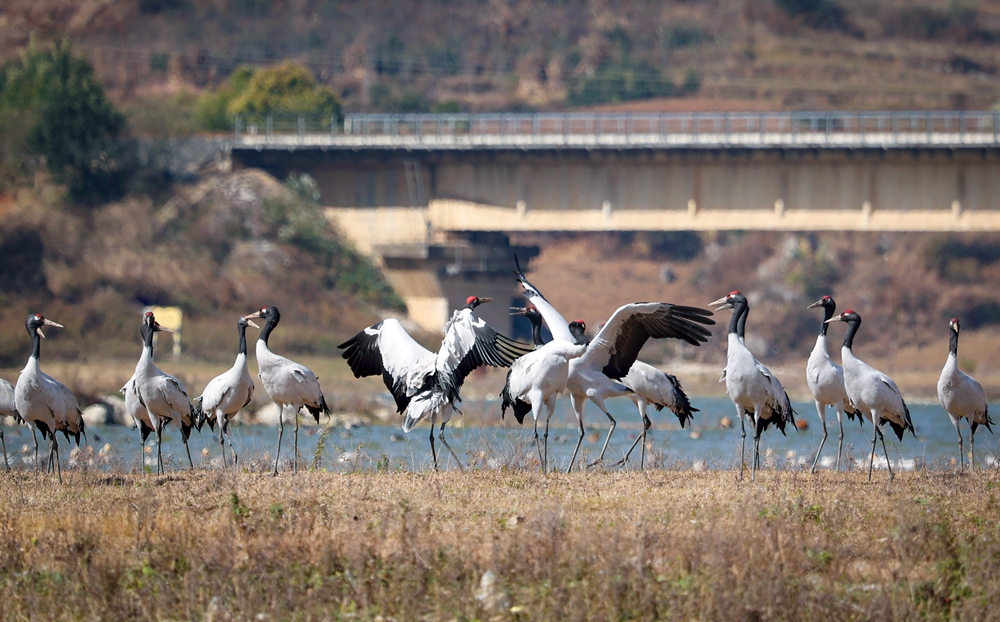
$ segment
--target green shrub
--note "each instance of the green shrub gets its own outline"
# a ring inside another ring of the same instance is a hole
[[[134,150],[128,140],[125,116],[112,105],[88,61],[73,54],[68,43],[61,41],[44,52],[31,47],[20,59],[4,65],[0,91],[0,118],[19,113],[29,129],[24,144],[29,152],[21,155],[41,158],[56,180],[66,185],[72,199],[85,204],[95,204],[122,196],[134,165]]]

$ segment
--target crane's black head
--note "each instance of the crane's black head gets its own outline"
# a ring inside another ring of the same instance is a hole
[[[577,319],[569,323],[568,327],[570,332],[576,340],[578,344],[583,344],[587,343],[585,332],[586,332],[586,324],[582,319]]]
[[[492,298],[487,297],[485,298],[480,298],[476,296],[469,296],[467,299],[467,303],[466,308],[473,310],[479,305],[487,303],[492,302]]]
[[[951,318],[949,326],[957,335],[960,331],[960,320],[957,318]]]
[[[717,306],[716,311],[727,309],[733,309],[738,304],[742,302],[746,302],[746,297],[737,290],[734,290],[727,295],[709,304],[709,306]]]
[[[280,321],[280,313],[277,307],[271,306],[263,307],[259,310],[251,314],[244,316],[245,319],[258,318],[263,318],[267,323],[276,324]]]
[[[810,309],[818,307],[822,307],[825,309],[835,310],[836,306],[834,299],[830,296],[826,295],[819,300],[813,303],[806,308]]]
[[[44,318],[41,314],[33,313],[28,316],[25,322],[25,325],[29,335],[37,335],[43,338],[45,337],[41,329],[42,326],[50,326],[62,328],[64,326]]]
[[[861,322],[861,316],[853,310],[848,309],[842,313],[827,320],[827,323],[838,321],[840,321],[851,324],[855,323],[860,324]]]

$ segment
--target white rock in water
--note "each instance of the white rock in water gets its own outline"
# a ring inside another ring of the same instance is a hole
[[[254,417],[254,422],[260,425],[277,426],[279,421],[280,411],[279,407],[275,403],[271,403],[264,406],[257,411]]]

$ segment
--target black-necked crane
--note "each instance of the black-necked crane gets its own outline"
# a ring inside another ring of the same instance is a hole
[[[260,379],[267,393],[279,409],[278,422],[279,432],[272,475],[277,475],[284,421],[284,415],[286,406],[293,416],[294,426],[293,459],[293,474],[297,474],[299,412],[304,406],[319,424],[321,414],[330,415],[330,411],[316,375],[308,368],[285,357],[275,354],[269,349],[268,340],[271,333],[280,321],[280,313],[276,306],[267,306],[254,313],[244,316],[244,319],[262,318],[266,321],[260,332],[256,345],[256,355]]]
[[[794,412],[789,399],[778,378],[765,366],[759,362],[745,345],[745,324],[749,309],[749,304],[745,296],[737,290],[712,303],[718,310],[734,309],[729,325],[727,356],[727,364],[723,374],[728,394],[736,408],[741,427],[740,478],[743,474],[746,436],[744,417],[750,416],[754,427],[754,457],[752,465],[752,479],[754,479],[759,460],[759,446],[761,433],[772,423],[784,434],[786,424],[794,425]]]
[[[11,417],[19,422],[23,421],[16,409],[14,386],[5,380],[0,379],[0,416]],[[10,470],[5,444],[5,440],[2,428],[0,426],[0,449],[2,449],[4,462],[6,471]],[[37,460],[37,439],[36,437],[35,450],[36,462]]]
[[[713,325],[712,312],[701,308],[675,305],[668,303],[640,303],[624,304],[616,310],[591,341],[585,354],[570,361],[567,385],[579,426],[579,437],[568,471],[572,469],[585,434],[583,423],[583,409],[588,399],[600,408],[611,424],[600,455],[590,466],[601,462],[617,423],[603,402],[607,398],[623,396],[633,392],[621,382],[628,373],[640,350],[649,338],[676,338],[696,346],[707,341],[711,333],[704,325]],[[565,319],[525,277],[518,264],[515,273],[524,290],[524,295],[540,312],[554,339],[575,344],[577,340]]]
[[[836,411],[839,428],[839,436],[836,468],[839,472],[844,437],[843,418],[845,414],[852,420],[857,416],[859,423],[864,420],[856,410],[850,405],[844,384],[844,376],[842,367],[833,362],[829,354],[826,342],[828,323],[835,313],[836,303],[831,296],[824,296],[806,308],[810,309],[820,307],[824,308],[824,316],[816,342],[807,362],[806,371],[807,385],[814,398],[816,408],[822,427],[822,438],[811,467],[811,471],[815,472],[822,451],[828,436],[826,421],[826,408],[831,405]]]
[[[146,311],[140,331],[143,341],[143,350],[133,376],[135,389],[140,403],[146,410],[157,436],[157,473],[163,473],[162,456],[162,437],[164,428],[171,423],[179,427],[191,470],[193,465],[188,442],[191,430],[197,425],[194,408],[182,383],[172,376],[159,369],[154,363],[153,350],[153,337],[157,331],[174,332],[163,327],[156,321],[153,312]]]
[[[637,445],[642,442],[640,469],[644,468],[647,433],[652,424],[648,416],[648,406],[655,406],[658,412],[666,407],[676,416],[682,429],[698,410],[692,407],[677,378],[637,359],[624,377],[620,379],[621,383],[633,391],[627,395],[636,406],[639,413],[643,429],[618,465],[624,465]],[[581,320],[576,320],[568,325],[574,336],[582,342],[589,342],[585,336],[586,324]]]
[[[950,322],[950,337],[949,354],[938,381],[937,392],[939,400],[957,431],[960,454],[960,467],[964,470],[964,449],[959,423],[963,418],[968,420],[970,428],[971,467],[975,469],[974,450],[974,436],[978,426],[983,425],[992,433],[992,421],[989,416],[985,393],[979,382],[958,368],[957,356],[960,327],[960,320],[954,317]]]
[[[853,341],[862,321],[860,315],[849,309],[838,315],[831,318],[826,322],[842,321],[848,323],[848,330],[842,348],[842,357],[845,385],[848,397],[854,407],[872,421],[874,428],[869,473],[869,482],[872,476],[876,443],[881,439],[888,469],[890,474],[890,480],[894,476],[880,426],[888,422],[900,441],[905,431],[910,430],[915,439],[915,432],[908,408],[895,382],[884,373],[873,368],[856,357],[853,352]]]
[[[234,467],[237,465],[238,458],[228,434],[228,426],[230,419],[251,402],[254,385],[248,369],[247,356],[246,327],[260,328],[247,318],[240,317],[237,322],[239,340],[238,351],[234,365],[226,372],[212,379],[203,390],[202,395],[195,400],[196,419],[207,421],[213,431],[219,424],[219,442],[225,467],[226,461],[225,441],[228,439],[233,456]]]
[[[132,420],[132,431],[138,429],[140,433],[139,467],[141,472],[145,472],[145,443],[150,435],[154,430],[154,426],[147,410],[140,398],[135,373],[120,390],[123,395],[125,410]],[[158,463],[158,473],[160,472]]]
[[[367,328],[337,347],[344,350],[343,354],[356,378],[380,375],[395,401],[397,412],[404,415],[402,430],[408,433],[422,418],[429,417],[431,425],[430,442],[435,470],[438,466],[434,436],[437,419],[441,419],[439,438],[461,469],[461,462],[446,440],[444,430],[460,398],[459,391],[467,375],[481,366],[508,367],[517,357],[530,351],[529,347],[502,335],[475,314],[476,307],[493,299],[470,296],[465,307],[455,312],[444,328],[445,335],[437,354],[417,344],[396,319],[386,319]]]
[[[517,358],[510,366],[502,393],[501,413],[502,419],[509,406],[520,425],[526,414],[531,411],[534,423],[534,438],[543,474],[547,471],[547,441],[550,422],[558,395],[565,391],[569,370],[569,361],[583,355],[589,345],[584,341],[573,343],[557,340],[544,343],[541,336],[542,316],[534,306],[530,305],[524,308],[511,308],[512,314],[525,316],[531,321],[535,349]],[[546,411],[544,438],[544,451],[539,443],[538,422],[543,405]]]
[[[57,431],[69,431],[75,434],[79,443],[79,434],[83,432],[83,422],[75,396],[69,388],[41,371],[39,362],[40,350],[40,342],[44,335],[41,330],[43,326],[61,327],[63,326],[45,318],[36,312],[27,317],[25,324],[32,341],[32,351],[26,366],[21,372],[15,387],[15,409],[24,420],[38,429],[44,439],[48,438],[50,442],[49,467],[55,470],[61,484],[61,472],[56,435]],[[76,423],[71,428],[71,421]]]

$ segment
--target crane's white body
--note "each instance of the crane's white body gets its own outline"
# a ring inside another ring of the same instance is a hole
[[[19,376],[14,393],[16,411],[25,421],[39,429],[44,436],[48,434],[50,441],[50,459],[54,456],[58,470],[58,443],[55,437],[56,431],[67,431],[78,435],[82,430],[82,419],[76,398],[66,386],[41,371],[38,358],[31,356]]]
[[[724,371],[724,378],[728,395],[736,407],[740,420],[749,415],[755,426],[762,420],[768,420],[775,416],[780,407],[781,402],[787,399],[782,385],[776,376],[764,365],[757,360],[744,343],[735,333],[729,333],[728,338],[727,365]]]
[[[884,419],[903,427],[909,424],[909,419],[901,393],[895,382],[884,373],[872,367],[854,355],[851,348],[844,346],[842,350],[842,356],[845,386],[850,402],[868,419],[877,427]]]
[[[299,420],[299,412],[304,406],[317,410],[326,408],[325,399],[317,377],[310,369],[285,357],[273,353],[263,339],[258,338],[256,345],[256,355],[261,383],[270,397],[279,408],[279,439],[275,459],[273,474],[277,476],[277,469],[281,437],[283,433],[283,424],[286,412],[291,415],[294,423],[293,472],[297,472],[297,460],[298,456],[297,443]]]
[[[0,415],[13,418],[17,421],[23,421],[16,409],[14,385],[3,379],[0,379]],[[9,470],[9,464],[6,451],[4,434],[1,426],[0,428],[0,448],[2,448],[3,456],[6,470]],[[31,427],[35,441],[35,457],[37,461],[37,437],[34,436],[34,428]]]
[[[806,369],[807,385],[813,397],[823,431],[823,438],[811,468],[814,472],[827,435],[826,420],[826,409],[829,405],[835,409],[840,430],[836,469],[839,470],[843,439],[843,421],[845,410],[850,404],[844,383],[844,375],[843,368],[832,360],[828,351],[825,334],[820,334],[808,359]]]
[[[222,447],[223,461],[225,465],[225,454],[224,439],[227,435],[228,421],[250,402],[255,386],[249,371],[246,352],[239,352],[233,367],[209,381],[198,400],[202,411],[206,417],[211,417],[215,424],[219,425],[219,442]],[[238,461],[230,439],[229,443],[234,455],[234,464]]]
[[[155,428],[147,410],[139,396],[135,373],[121,389],[124,399],[125,412],[130,416],[133,422],[133,430],[138,428],[140,432],[140,443],[139,466],[140,470],[144,471],[145,459],[144,454],[145,442],[150,433],[154,432]]]
[[[587,345],[571,343],[564,341],[554,340],[516,359],[511,365],[503,395],[504,399],[504,411],[508,403],[513,406],[520,422],[524,411],[519,409],[518,402],[527,402],[530,406],[534,424],[535,442],[543,472],[547,471],[547,442],[549,423],[554,411],[558,395],[566,389],[571,361],[583,355],[587,350]],[[544,439],[545,453],[544,457],[539,443],[537,427],[543,404],[546,410]]]
[[[163,429],[168,425],[173,424],[181,430],[182,438],[189,456],[189,465],[193,468],[187,441],[190,430],[195,424],[193,417],[193,407],[183,384],[174,377],[162,371],[155,365],[152,347],[144,344],[143,351],[136,366],[133,378],[136,394],[142,406],[146,409],[149,422],[157,435],[158,473],[163,472],[161,447]]]
[[[666,407],[677,416],[682,428],[688,421],[692,412],[697,410],[692,408],[676,377],[660,370],[653,366],[637,360],[631,366],[628,373],[620,382],[632,391],[628,396],[635,403],[643,425],[643,430],[621,462],[625,463],[637,443],[642,443],[640,470],[644,465],[644,458],[646,446],[646,436],[651,424],[648,415],[648,406],[656,406],[658,410]]]
[[[958,423],[963,419],[968,420],[970,427],[970,443],[972,447],[972,465],[974,469],[974,437],[976,429],[979,425],[985,425],[990,431],[992,422],[989,417],[985,393],[979,382],[958,368],[956,353],[951,352],[948,356],[937,384],[937,392],[940,403],[949,416],[958,436],[960,451],[960,464],[964,465],[964,456],[963,441]]]
[[[629,394],[632,390],[615,379],[626,376],[639,351],[648,338],[679,338],[696,345],[706,340],[711,333],[700,324],[715,324],[705,316],[712,313],[691,307],[682,307],[666,303],[637,302],[619,307],[591,340],[584,355],[570,361],[566,387],[570,395],[579,428],[578,442],[568,469],[571,470],[584,436],[583,413],[585,404],[588,399],[604,412],[611,424],[600,455],[592,465],[602,460],[617,422],[605,406],[605,399]],[[553,336],[553,340],[576,344],[577,340],[565,319],[524,276],[518,267],[517,278],[524,288],[526,297],[539,311]]]
[[[430,442],[435,469],[438,465],[434,437],[437,420],[441,421],[438,437],[461,468],[461,462],[446,440],[444,430],[461,398],[459,392],[466,376],[476,368],[486,365],[497,367],[510,365],[519,356],[531,350],[501,335],[474,312],[475,306],[491,300],[469,297],[469,306],[455,311],[444,327],[444,337],[437,353],[431,352],[416,342],[396,319],[389,318],[366,328],[339,346],[356,377],[381,375],[397,406],[397,411],[403,415],[402,431],[409,432],[421,419],[430,418]]]

